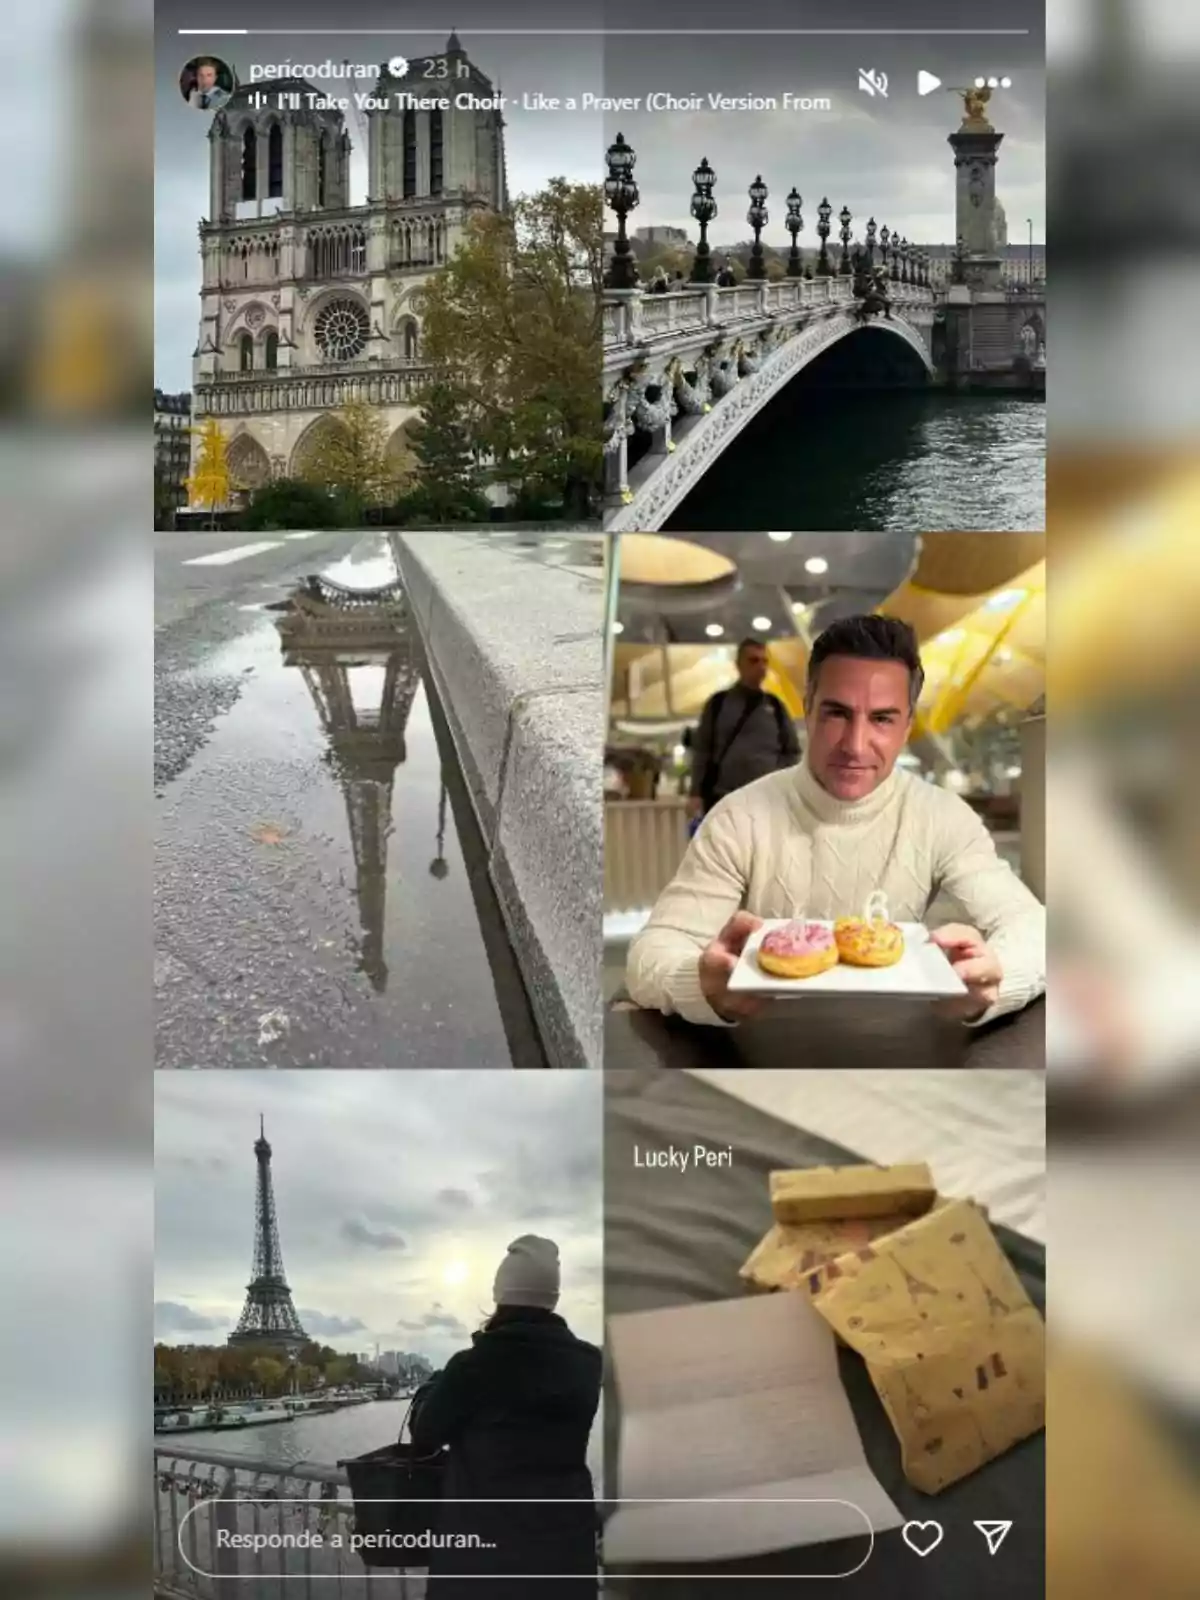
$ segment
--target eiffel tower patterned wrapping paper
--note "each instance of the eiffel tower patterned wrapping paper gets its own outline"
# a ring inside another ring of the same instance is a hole
[[[981,1211],[970,1201],[955,1200],[849,1254],[819,1267],[808,1280],[812,1303],[840,1337],[864,1358],[870,1377],[900,1441],[904,1476],[918,1489],[935,1494],[1042,1428],[1045,1422],[1044,1323],[1001,1250]]]

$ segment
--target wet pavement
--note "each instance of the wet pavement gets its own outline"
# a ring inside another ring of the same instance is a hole
[[[274,610],[309,572],[351,589],[375,588],[396,579],[385,535],[341,533],[285,542],[229,560],[193,565],[186,546],[159,545],[156,581],[156,777],[158,824],[155,888],[156,1059],[159,1067],[524,1067],[544,1064],[517,967],[507,944],[444,719],[426,680],[420,644],[400,597],[365,609],[316,604],[306,610]],[[568,541],[530,557],[567,564],[584,556]],[[238,535],[214,534],[199,548],[213,554],[239,549]]]

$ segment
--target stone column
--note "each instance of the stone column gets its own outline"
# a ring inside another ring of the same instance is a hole
[[[368,167],[368,202],[381,202],[387,198],[384,179],[384,134],[387,124],[385,114],[372,111],[367,113]]]
[[[998,149],[1003,138],[981,114],[965,116],[959,129],[948,137],[955,156],[956,178],[956,236],[962,239],[966,257],[966,276],[970,288],[995,289],[1001,286],[1002,264],[997,245],[997,207],[995,184]]]
[[[209,220],[219,223],[226,211],[226,174],[230,141],[223,118],[218,117],[209,131],[210,155],[210,199]]]

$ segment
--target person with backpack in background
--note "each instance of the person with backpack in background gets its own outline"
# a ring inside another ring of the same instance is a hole
[[[766,644],[756,639],[745,639],[738,647],[736,659],[738,683],[712,695],[705,705],[693,742],[690,807],[694,827],[721,798],[770,773],[795,765],[801,755],[795,726],[780,698],[762,689],[769,665]]]

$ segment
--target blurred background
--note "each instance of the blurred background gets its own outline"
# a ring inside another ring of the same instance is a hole
[[[1200,11],[1168,0],[1055,0],[1050,11],[1050,179],[1056,339],[1048,492],[1049,899],[1057,941],[1051,984],[1051,1310],[1060,1345],[1051,1404],[1050,1590],[1057,1600],[1131,1593],[1169,1600],[1200,1594],[1196,1475],[1200,1438],[1200,1276],[1194,1271],[1200,1100],[1200,858],[1193,779],[1200,781],[1200,383],[1196,382],[1200,294]],[[3,1332],[0,1336],[0,1581],[13,1592],[146,1593],[148,1583],[150,1231],[150,654],[152,142],[150,0],[50,0],[4,10],[6,186],[0,253],[4,512],[0,549],[0,815],[5,829],[0,1024]]]
[[[767,689],[780,700],[804,750],[804,690],[811,646],[824,629],[840,618],[876,610],[911,624],[919,642],[926,680],[900,766],[963,796],[990,829],[998,849],[1040,897],[1044,889],[1046,541],[1041,533],[775,533],[626,534],[622,538],[606,765],[605,934],[606,994],[615,995],[621,987],[628,942],[644,925],[659,894],[673,878],[687,846],[697,726],[708,698],[734,684],[739,643],[756,640],[767,647]],[[932,925],[960,915],[950,903],[932,908]]]

